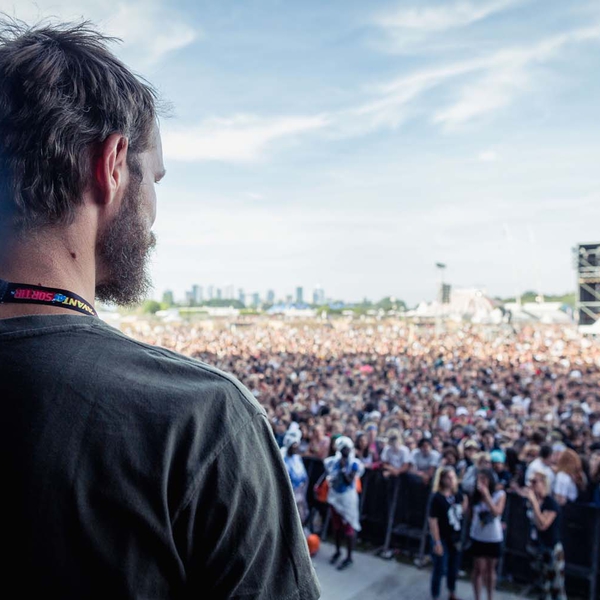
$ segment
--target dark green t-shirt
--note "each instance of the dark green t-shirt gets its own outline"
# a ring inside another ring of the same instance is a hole
[[[0,445],[5,471],[2,501],[5,586],[13,583],[20,597],[167,599],[172,598],[318,599],[319,587],[311,564],[287,474],[263,409],[240,383],[217,369],[166,350],[134,341],[94,317],[57,315],[0,319],[0,395],[4,421]]]

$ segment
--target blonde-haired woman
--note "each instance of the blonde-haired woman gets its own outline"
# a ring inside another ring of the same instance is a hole
[[[431,583],[431,594],[433,599],[439,598],[441,589],[441,582],[444,572],[446,576],[450,600],[455,599],[455,592],[456,580],[461,558],[460,542],[464,511],[466,510],[467,500],[458,489],[458,481],[454,467],[444,467],[437,470],[434,478],[433,493],[429,513],[429,527],[433,545],[432,550],[433,569]]]
[[[527,487],[522,489],[521,494],[528,501],[527,514],[531,524],[530,531],[530,539],[535,555],[536,560],[534,565],[539,574],[544,600],[566,600],[567,596],[564,588],[564,579],[565,561],[564,552],[560,538],[560,522],[561,508],[551,495],[547,475],[541,471],[534,471]]]
[[[587,480],[583,471],[582,463],[581,459],[577,453],[571,449],[566,449],[561,454],[557,464],[557,473],[553,485],[553,496],[560,506],[564,506],[568,501],[572,502],[576,501],[580,493],[586,488]]]
[[[472,514],[470,531],[471,551],[474,561],[472,580],[475,600],[480,600],[482,589],[485,585],[488,600],[492,600],[496,582],[496,567],[501,554],[501,550],[504,534],[501,520],[506,502],[506,492],[501,489],[496,490],[496,475],[490,468],[477,471],[476,488],[471,500],[471,510]]]

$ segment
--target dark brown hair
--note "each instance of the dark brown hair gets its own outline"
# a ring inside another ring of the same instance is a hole
[[[138,78],[108,50],[108,43],[114,40],[99,33],[87,22],[76,24],[42,24],[31,27],[19,21],[2,19],[0,23],[0,221],[10,222],[12,227],[19,230],[70,223],[90,181],[92,159],[97,146],[115,132],[127,136],[129,143],[128,160],[135,169],[137,155],[150,147],[157,115],[156,94],[151,86]]]

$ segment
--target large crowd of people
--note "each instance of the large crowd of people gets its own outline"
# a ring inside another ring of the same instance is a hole
[[[290,322],[258,319],[241,323],[166,325],[146,323],[133,325],[131,333],[144,341],[166,346],[231,372],[243,382],[267,411],[279,446],[289,446],[290,430],[294,432],[294,453],[324,460],[340,454],[338,440],[350,440],[361,469],[381,469],[385,477],[409,473],[432,486],[438,497],[430,517],[434,563],[433,597],[439,596],[440,572],[459,565],[451,550],[462,503],[469,498],[471,547],[474,558],[473,581],[476,599],[484,586],[491,597],[503,533],[500,521],[508,490],[526,497],[531,524],[531,540],[540,547],[548,598],[562,598],[564,561],[558,526],[561,506],[568,502],[600,503],[600,342],[581,336],[572,328],[538,325],[519,328],[447,325],[442,333],[433,326],[391,322]],[[453,594],[452,574],[447,581]]]

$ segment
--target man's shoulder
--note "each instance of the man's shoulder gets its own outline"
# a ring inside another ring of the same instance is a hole
[[[229,425],[228,429],[234,430],[258,416],[266,414],[264,409],[242,383],[233,376],[211,365],[167,349],[138,341],[104,324],[98,324],[93,330],[95,335],[100,341],[94,341],[101,355],[105,355],[112,371],[120,370],[122,378],[117,387],[125,386],[129,390],[134,402],[139,398],[152,410],[166,413],[169,418],[178,417],[187,420],[191,418],[198,423],[220,421]],[[115,382],[108,384],[114,389]]]
[[[260,414],[264,415],[264,410],[248,390],[234,377],[212,366],[172,351],[135,340],[98,319],[87,317],[74,317],[66,316],[36,317],[0,322],[0,342],[7,341],[4,353],[0,343],[0,354],[15,362],[15,373],[19,364],[30,367],[38,388],[46,390],[51,380],[53,387],[63,381],[68,384],[63,388],[77,390],[77,395],[93,403],[131,415],[138,413],[154,420],[163,416],[170,420],[179,416],[186,420],[192,412],[200,418],[222,414],[230,421],[248,421]]]

